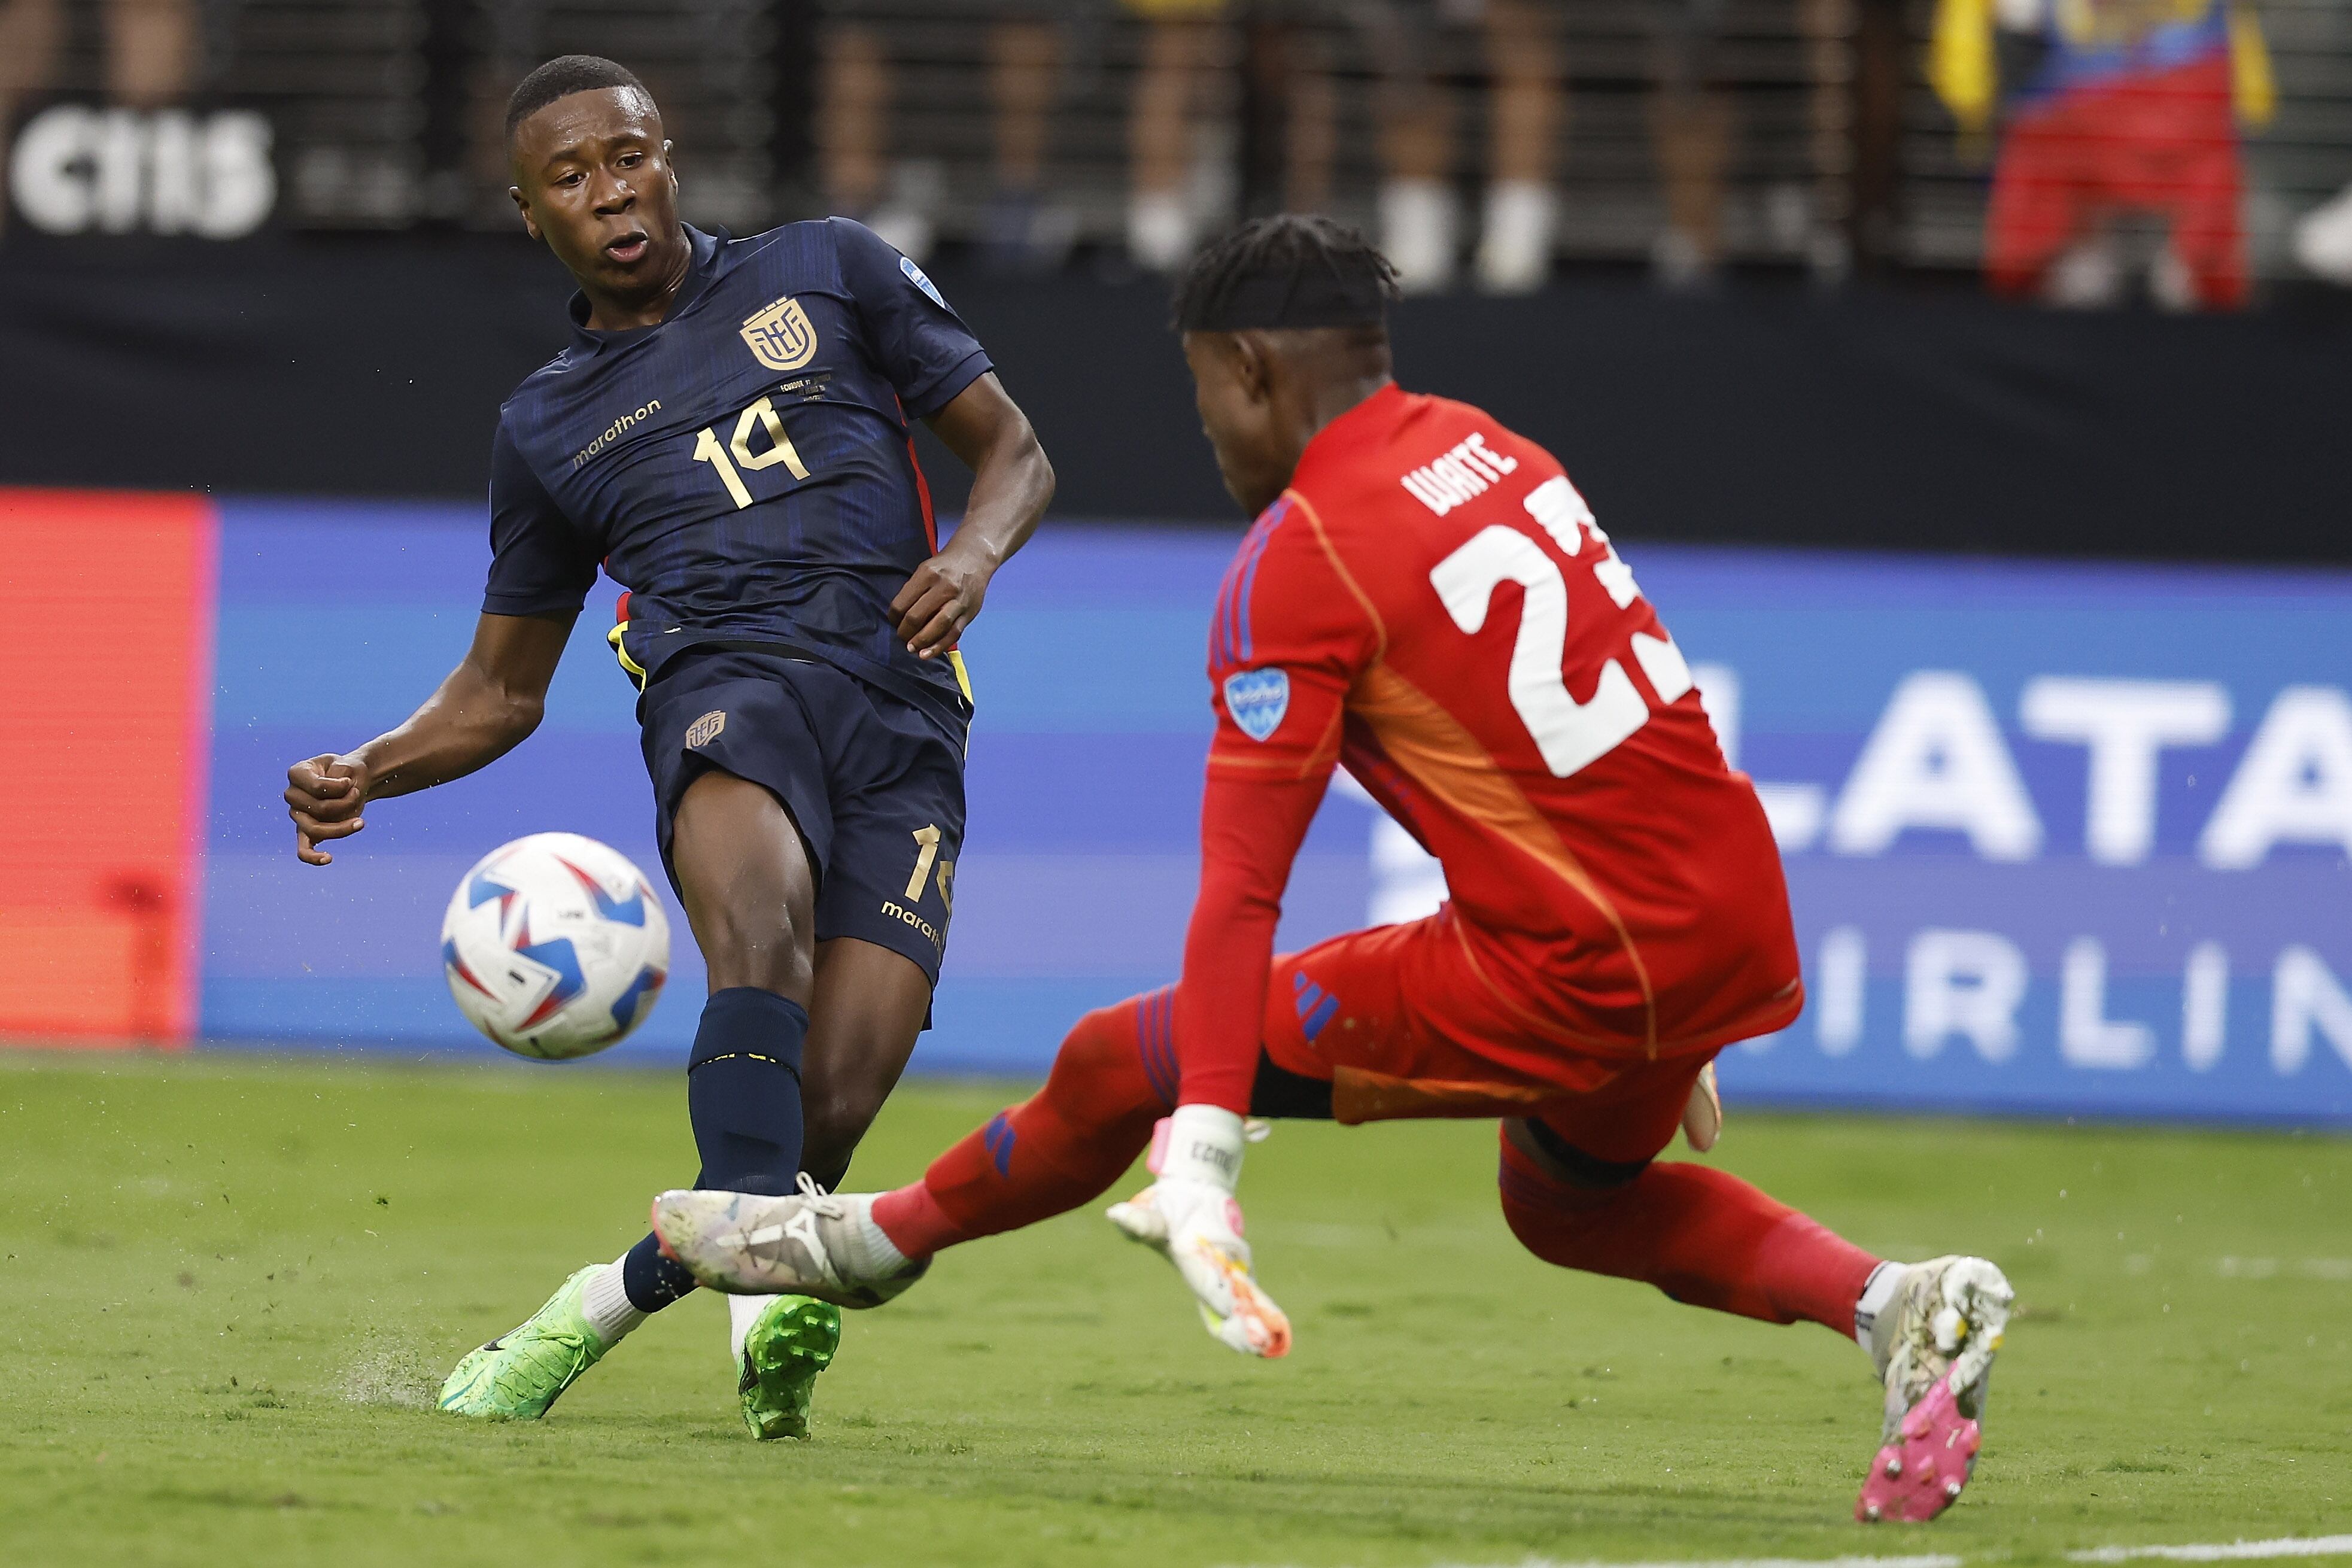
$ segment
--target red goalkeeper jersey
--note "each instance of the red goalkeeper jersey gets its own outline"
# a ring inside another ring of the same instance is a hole
[[[1801,1005],[1799,966],[1779,856],[1752,786],[1726,764],[1682,655],[1554,458],[1474,407],[1387,387],[1331,424],[1308,445],[1290,489],[1254,524],[1225,576],[1211,633],[1209,664],[1218,720],[1203,801],[1202,880],[1174,1014],[1183,1100],[1245,1110],[1256,1066],[1275,927],[1292,862],[1335,765],[1343,765],[1442,862],[1469,961],[1536,1038],[1566,1052],[1622,1061],[1713,1047],[1785,1026]]]

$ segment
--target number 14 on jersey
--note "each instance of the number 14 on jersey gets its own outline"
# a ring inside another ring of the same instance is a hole
[[[739,510],[752,506],[754,499],[741,476],[743,472],[756,472],[782,464],[797,481],[810,479],[810,472],[789,437],[770,397],[763,396],[740,412],[730,441],[722,447],[712,426],[698,431],[693,460],[710,463]],[[765,433],[768,449],[754,453],[750,443],[755,433]]]

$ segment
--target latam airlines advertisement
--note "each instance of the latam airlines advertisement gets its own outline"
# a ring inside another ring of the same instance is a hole
[[[1669,547],[1615,541],[1689,660],[1727,755],[1756,782],[1784,852],[1811,1001],[1792,1028],[1727,1052],[1721,1072],[1730,1100],[2352,1126],[2352,574],[1958,560]],[[329,868],[297,864],[278,795],[289,760],[350,746],[399,721],[463,653],[488,558],[483,522],[467,509],[5,495],[13,537],[71,527],[76,543],[50,564],[88,559],[91,530],[122,531],[124,551],[72,613],[90,626],[121,617],[142,658],[46,676],[12,739],[0,848],[0,931],[47,978],[0,1001],[0,1038],[131,1037],[213,1045],[499,1055],[458,1017],[441,974],[436,932],[450,888],[481,853],[525,832],[565,828],[610,841],[659,879],[630,689],[604,645],[612,585],[591,599],[537,736],[476,778],[378,806]],[[1201,763],[1211,731],[1203,658],[1210,605],[1237,531],[1057,523],[1003,573],[964,648],[977,694],[965,840],[944,977],[918,1069],[1039,1074],[1079,1013],[1172,978],[1193,888]],[[1308,839],[1286,901],[1284,944],[1424,912],[1444,896],[1442,872],[1358,793],[1336,786]],[[74,747],[119,760],[108,731],[140,734],[148,813],[132,841],[92,840]],[[703,977],[681,923],[674,978],[646,1028],[599,1061],[682,1062]],[[121,561],[135,550],[146,577],[126,601]]]

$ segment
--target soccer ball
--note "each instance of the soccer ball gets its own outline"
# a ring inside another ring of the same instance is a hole
[[[482,858],[464,878],[448,904],[441,934],[446,980],[461,1012],[491,1040],[512,1053],[538,1059],[570,1059],[590,1055],[619,1042],[648,1016],[667,976],[670,943],[667,917],[650,885],[629,859],[600,842],[574,834],[549,831],[512,841]]]

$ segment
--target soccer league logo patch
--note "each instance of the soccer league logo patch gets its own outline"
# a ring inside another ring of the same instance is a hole
[[[717,738],[724,731],[727,716],[725,710],[713,710],[699,717],[686,731],[684,741],[687,749],[699,749]]]
[[[798,300],[788,296],[774,301],[743,321],[740,334],[761,364],[774,372],[788,372],[801,368],[812,360],[816,350],[816,336],[813,324]]]
[[[901,269],[908,278],[911,281],[936,304],[942,309],[947,309],[942,295],[920,267],[913,259],[902,256],[900,259]]]
[[[1239,671],[1226,678],[1223,687],[1227,708],[1236,725],[1253,741],[1263,743],[1278,729],[1286,712],[1290,692],[1287,672],[1280,668]]]

